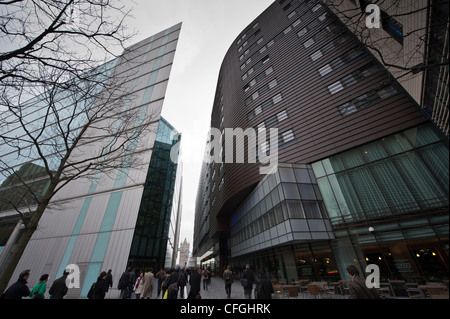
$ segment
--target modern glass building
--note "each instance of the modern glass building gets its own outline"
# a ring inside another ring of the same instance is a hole
[[[139,135],[124,146],[124,154],[121,160],[137,164],[107,170],[99,169],[96,174],[71,181],[59,191],[45,211],[11,279],[10,284],[16,281],[19,273],[25,269],[31,269],[30,285],[34,285],[42,274],[48,273],[52,279],[59,278],[69,264],[76,264],[80,270],[80,287],[69,291],[68,298],[85,297],[101,271],[112,269],[114,278],[119,278],[127,266],[146,267],[160,267],[172,265],[176,251],[171,249],[178,246],[181,203],[182,165],[178,153],[181,136],[161,115],[165,95],[181,29],[180,23],[126,49],[121,57],[107,64],[108,72],[105,81],[114,81],[115,76],[127,79],[120,90],[127,91],[131,97],[116,109],[117,115],[112,119],[105,115],[104,127],[96,126],[97,131],[113,132],[123,123],[129,123],[126,133]],[[6,143],[0,145],[2,163],[7,163],[14,171],[13,177],[1,179],[0,196],[18,195],[16,200],[0,204],[0,272],[11,254],[23,228],[23,220],[11,204],[19,208],[24,205],[33,208],[33,203],[18,191],[14,178],[21,177],[37,196],[45,190],[47,180],[44,178],[42,162],[24,149],[18,154]],[[92,143],[80,146],[80,151],[75,156],[82,161],[84,155],[107,149],[115,142],[113,135],[105,135]],[[57,165],[57,152],[48,154],[48,162]],[[108,296],[113,298],[119,295],[116,283]],[[134,117],[127,116],[126,110],[134,110]],[[150,126],[144,130],[139,130],[146,122]],[[35,109],[47,110],[43,104]],[[6,169],[1,176],[8,175]],[[60,107],[66,107],[63,100]],[[52,132],[50,127],[46,135]]]
[[[363,274],[367,264],[379,264],[383,280],[400,278],[415,282],[448,278],[448,180],[448,138],[434,125],[429,116],[336,15],[322,1],[280,0],[275,2],[252,22],[238,36],[226,54],[220,70],[210,125],[225,133],[225,128],[278,128],[278,171],[273,175],[259,175],[260,163],[227,163],[224,156],[222,161],[203,165],[197,198],[194,255],[205,257],[203,263],[213,257],[220,272],[229,264],[238,272],[248,263],[277,279],[290,282],[300,279],[335,281],[348,278],[345,269],[350,264],[357,266]],[[275,149],[268,140],[259,141],[257,147],[269,153]]]

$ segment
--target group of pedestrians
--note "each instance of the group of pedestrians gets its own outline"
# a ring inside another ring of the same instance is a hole
[[[120,299],[132,299],[134,293],[135,299],[151,299],[153,295],[155,277],[153,273],[153,268],[149,268],[144,271],[139,271],[136,269],[132,269],[130,266],[121,276],[119,280],[118,287],[120,291]]]
[[[19,279],[4,292],[0,298],[3,299],[21,299],[24,297],[29,297],[32,299],[44,299],[46,298],[45,294],[47,289],[47,284],[50,278],[48,274],[45,274],[41,276],[38,283],[33,287],[31,292],[28,286],[28,279],[30,275],[31,271],[29,270],[24,270],[19,274]],[[63,299],[68,292],[68,288],[66,284],[66,280],[69,274],[68,272],[64,271],[63,275],[59,279],[55,280],[51,286],[49,291],[50,299]]]
[[[163,268],[154,276],[152,268],[139,272],[135,269],[129,268],[122,274],[118,284],[121,299],[131,299],[134,293],[136,299],[151,299],[153,295],[155,278],[158,280],[157,297],[165,299],[184,299],[185,288],[189,282],[190,289],[187,299],[201,299],[201,284],[203,280],[203,289],[207,291],[211,278],[212,272],[210,268],[195,268],[189,271],[179,266],[166,272]],[[30,290],[27,284],[31,270],[25,270],[20,273],[18,280],[1,295],[0,299],[20,299],[27,297],[34,299],[44,299],[50,277],[47,273],[41,276],[38,283]],[[271,299],[274,292],[272,283],[261,270],[256,276],[250,266],[247,264],[240,277],[240,283],[243,288],[245,299],[251,299],[254,290],[254,299]],[[358,270],[354,265],[347,266],[347,272],[352,281],[349,285],[350,299],[376,299],[381,298],[376,290],[367,288],[365,284],[364,279],[360,278]],[[88,294],[88,299],[104,299],[106,294],[113,285],[111,268],[108,272],[102,271],[96,282],[92,284]],[[51,299],[63,299],[68,292],[67,281],[69,273],[65,270],[60,278],[53,282],[48,292]],[[234,279],[234,274],[229,265],[222,275],[225,285],[226,298],[231,298],[231,290]]]
[[[274,291],[271,281],[267,279],[264,272],[260,271],[257,278],[254,274],[249,264],[247,264],[241,275],[240,280],[241,286],[243,287],[245,299],[251,299],[254,285],[256,283],[254,294],[255,299],[272,299],[272,295]],[[234,281],[234,274],[229,265],[224,272],[223,277],[225,285],[225,290],[227,298],[231,298],[231,288]]]

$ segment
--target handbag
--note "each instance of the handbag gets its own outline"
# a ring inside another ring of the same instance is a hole
[[[44,299],[40,294],[39,292],[42,286],[42,285],[41,283],[34,293],[31,299]]]
[[[169,293],[173,294],[174,293],[178,292],[178,285],[181,275],[180,273],[177,281],[178,282],[169,285],[168,288]]]

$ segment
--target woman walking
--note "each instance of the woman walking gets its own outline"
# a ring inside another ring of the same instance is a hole
[[[41,276],[38,284],[34,286],[29,296],[33,299],[45,299],[45,295],[47,284],[49,278],[49,274],[45,274]]]
[[[144,274],[145,273],[141,272],[135,283],[134,287],[134,291],[136,296],[136,299],[140,299],[142,291],[144,284]]]

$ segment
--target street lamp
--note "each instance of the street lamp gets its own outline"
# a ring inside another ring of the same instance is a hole
[[[390,276],[392,277],[392,274],[390,268],[386,259],[384,255],[380,244],[375,233],[375,228],[371,226],[370,225],[369,230],[368,228],[369,233],[373,234],[377,245],[381,254],[381,257],[379,257],[379,260],[383,259],[388,271],[389,271]]]

